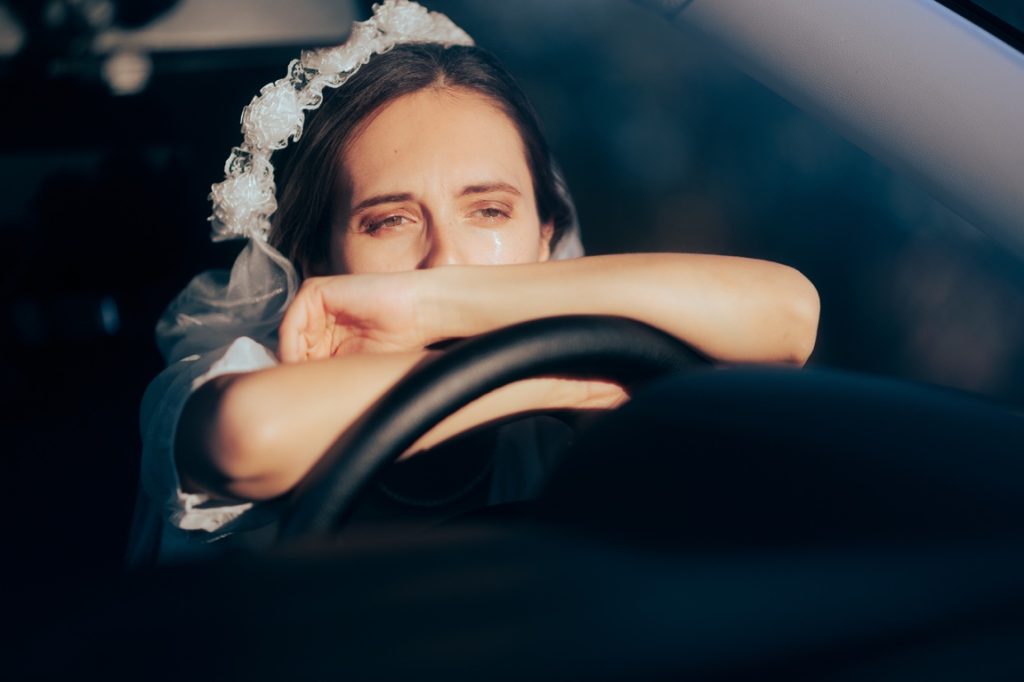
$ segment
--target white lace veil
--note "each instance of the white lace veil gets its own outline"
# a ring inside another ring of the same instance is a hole
[[[324,87],[339,88],[363,63],[399,43],[424,42],[471,45],[473,40],[447,18],[406,0],[388,0],[374,7],[374,17],[354,25],[348,41],[339,47],[306,52],[288,66],[288,76],[265,86],[242,113],[243,144],[233,149],[225,165],[225,180],[211,187],[213,239],[248,238],[230,271],[208,271],[194,278],[168,307],[157,324],[156,335],[160,350],[168,364],[229,346],[236,339],[245,335],[272,349],[277,349],[276,330],[301,281],[293,263],[267,242],[270,219],[277,207],[270,154],[301,135],[305,111],[319,107]],[[572,221],[563,232],[550,257],[557,260],[583,256],[576,213],[563,178],[555,166],[556,186],[571,211]]]

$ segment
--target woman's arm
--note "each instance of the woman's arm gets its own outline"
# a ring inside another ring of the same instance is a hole
[[[602,314],[626,316],[646,322],[684,340],[711,357],[724,362],[788,362],[803,365],[814,347],[820,303],[814,286],[796,270],[780,264],[744,258],[693,254],[624,254],[553,262],[495,266],[453,266],[381,275],[348,275],[307,279],[281,325],[280,356],[287,363],[353,352],[419,349],[440,339],[471,336],[521,321],[562,314]]]
[[[457,266],[382,275],[347,275],[306,280],[280,329],[282,366],[256,373],[218,377],[202,387],[188,402],[179,425],[176,455],[183,482],[192,488],[231,498],[267,499],[287,492],[308,470],[338,434],[427,354],[422,348],[441,339],[470,336],[524,320],[569,313],[624,315],[652,324],[688,342],[715,359],[732,362],[790,362],[803,365],[814,346],[819,302],[814,287],[794,269],[765,261],[715,256],[672,254],[629,254],[544,263],[500,266]],[[606,384],[545,379],[516,383],[484,397],[447,419],[409,451],[425,448],[469,428],[515,413],[544,409],[612,406],[623,399],[623,393]]]
[[[416,352],[348,355],[304,363],[285,365],[251,373],[225,375],[209,380],[190,397],[179,421],[175,455],[184,488],[228,499],[265,500],[286,493],[304,476],[331,443],[392,385],[430,354],[423,351]],[[505,416],[535,410],[613,407],[625,399],[624,391],[609,383],[550,379],[519,381],[482,397],[441,422],[408,450],[407,455],[430,447],[468,429]]]
[[[567,261],[489,268],[477,266],[435,269],[427,304],[442,331],[457,336],[469,336],[527,319],[570,313],[622,315],[651,324],[685,341],[712,358],[726,362],[784,362],[804,365],[813,349],[817,333],[819,301],[816,289],[800,272],[786,266],[762,260],[711,255],[666,253],[599,256]],[[486,299],[474,294],[481,290],[487,291]]]

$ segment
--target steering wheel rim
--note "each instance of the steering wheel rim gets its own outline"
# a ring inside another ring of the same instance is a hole
[[[567,315],[524,322],[461,341],[442,354],[414,368],[339,436],[292,492],[283,515],[278,534],[279,544],[311,536],[324,536],[342,527],[362,493],[380,472],[446,416],[495,389],[518,380],[550,375],[576,379],[599,379],[617,382],[629,388],[669,373],[708,365],[710,360],[689,345],[650,325],[624,317],[592,315]]]

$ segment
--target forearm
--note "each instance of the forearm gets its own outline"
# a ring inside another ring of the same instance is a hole
[[[286,493],[302,478],[336,438],[397,381],[429,354],[422,352],[348,355],[315,362],[284,365],[259,372],[218,377],[199,389],[182,416],[177,457],[183,480],[192,487],[218,496],[239,499],[268,499]],[[406,454],[427,448],[461,432],[502,417],[533,410],[578,407],[607,407],[614,403],[614,393],[594,392],[594,384],[548,379],[517,382],[489,394],[451,415],[418,441]]]
[[[818,296],[813,286],[797,270],[767,261],[695,254],[624,254],[556,262],[496,267],[468,266],[436,269],[430,273],[435,283],[426,290],[439,326],[453,336],[468,336],[524,320],[562,314],[602,314],[626,316],[646,322],[680,338],[715,359],[730,362],[792,362],[803,365],[814,346],[818,318]]]

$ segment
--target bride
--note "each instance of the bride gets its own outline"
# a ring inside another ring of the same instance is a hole
[[[158,339],[170,365],[148,388],[142,407],[144,445],[141,487],[129,557],[135,564],[207,553],[273,526],[276,499],[289,492],[346,426],[445,339],[471,336],[524,320],[569,313],[625,315],[661,328],[718,361],[804,363],[813,349],[818,321],[818,295],[808,279],[785,265],[738,257],[662,253],[583,257],[571,201],[552,160],[531,106],[505,69],[447,19],[406,0],[388,0],[339,47],[304,53],[283,79],[265,87],[243,113],[244,142],[227,160],[225,181],[213,187],[215,237],[249,238],[230,275],[209,272],[195,279],[172,304],[158,326]],[[412,455],[479,425],[519,413],[550,409],[615,407],[628,397],[614,384],[551,377],[514,383],[483,397],[440,423],[405,454]],[[544,467],[523,471],[532,455],[520,451],[520,471],[494,470],[490,500],[525,498],[536,491]],[[277,205],[270,154],[296,139]]]

